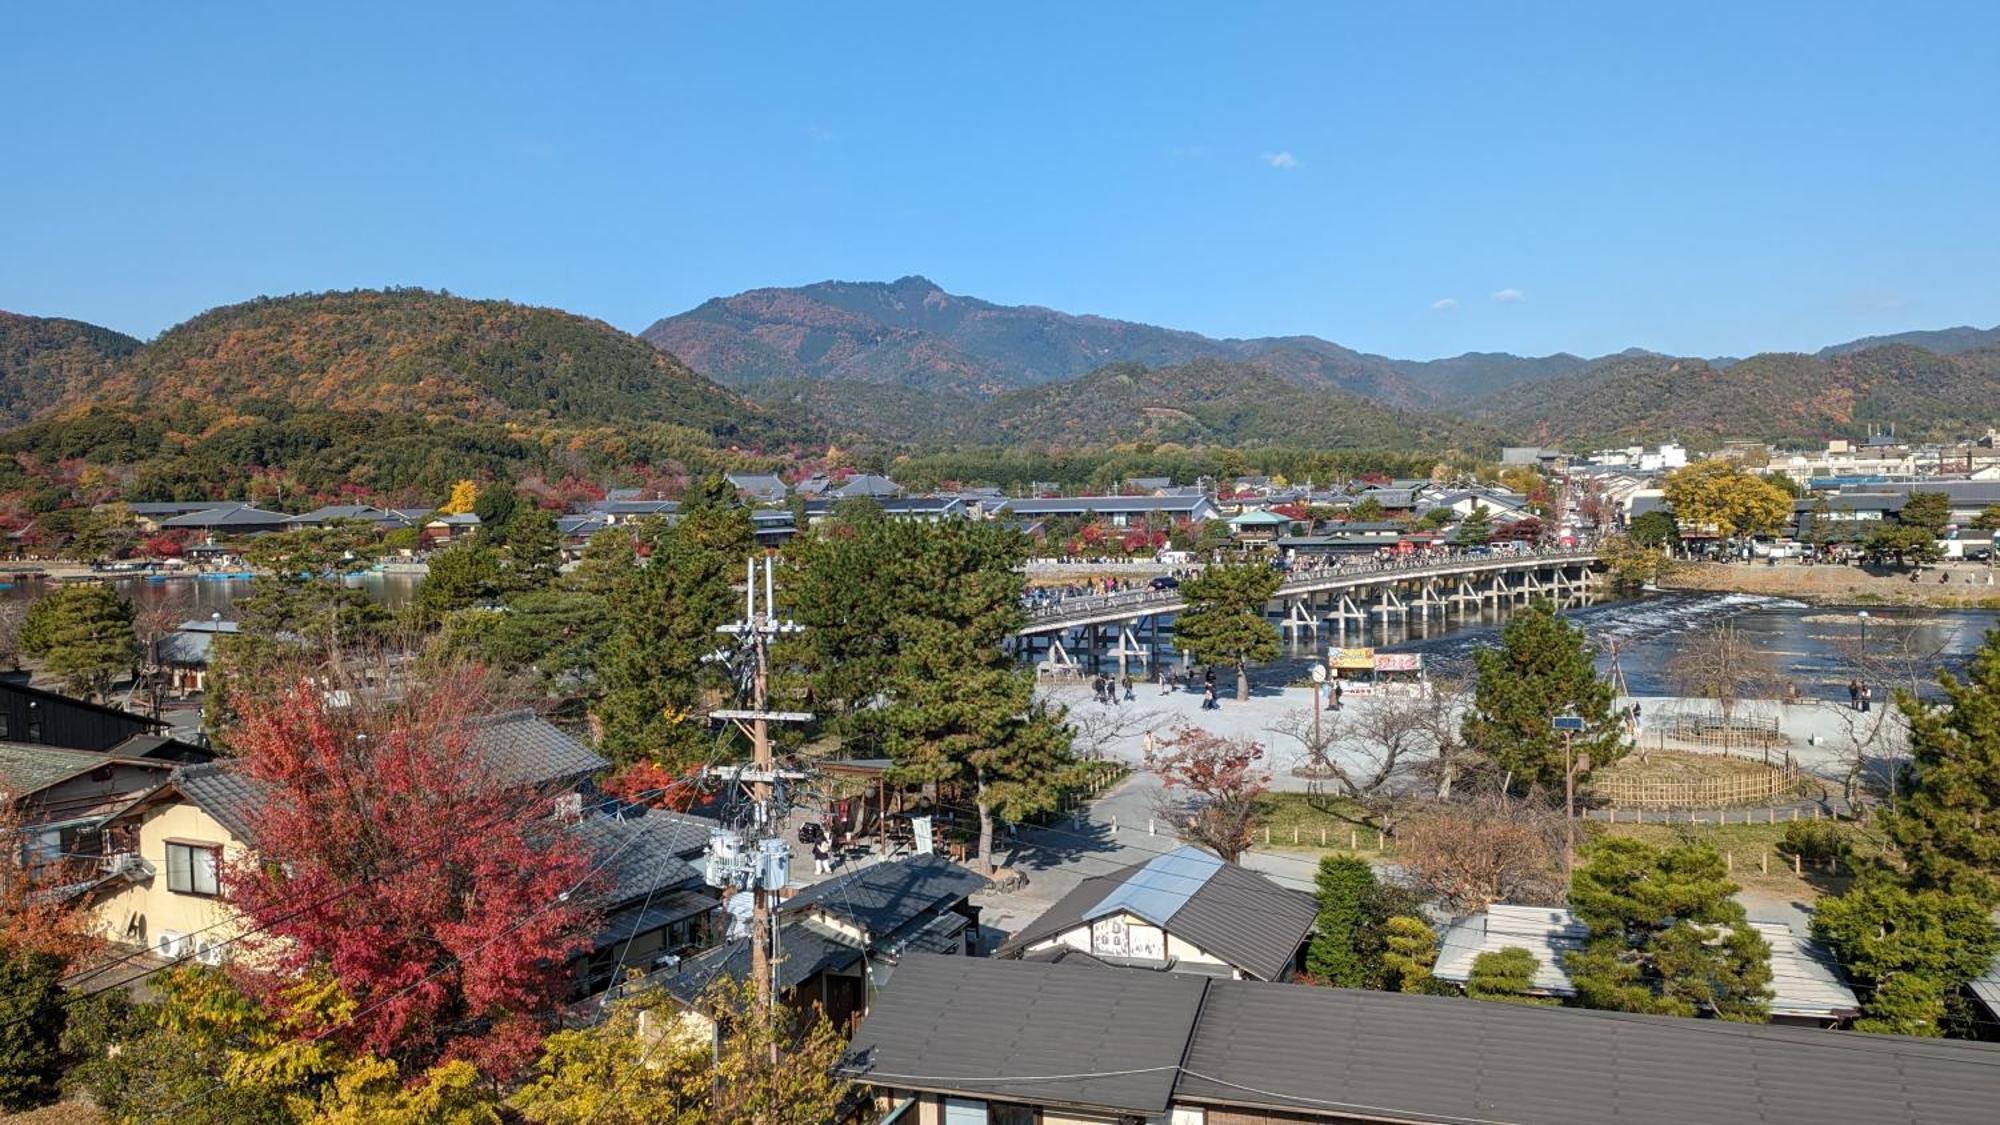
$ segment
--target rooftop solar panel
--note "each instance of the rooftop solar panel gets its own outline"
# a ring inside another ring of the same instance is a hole
[[[1217,857],[1192,847],[1182,847],[1154,858],[1138,872],[1109,893],[1098,905],[1086,913],[1087,917],[1098,918],[1123,910],[1163,928],[1180,908],[1206,884],[1224,862]]]

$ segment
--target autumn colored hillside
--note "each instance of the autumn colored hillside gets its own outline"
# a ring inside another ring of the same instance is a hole
[[[0,311],[0,428],[23,423],[69,396],[86,394],[109,373],[115,362],[141,346],[137,340],[112,330],[74,320],[34,317]]]

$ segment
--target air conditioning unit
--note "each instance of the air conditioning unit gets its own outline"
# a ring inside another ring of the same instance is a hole
[[[168,960],[180,960],[189,953],[189,942],[187,936],[175,931],[162,931],[156,937],[154,945],[155,952],[161,957]]]
[[[195,942],[194,958],[204,965],[218,966],[222,963],[226,947],[222,942],[200,939]]]

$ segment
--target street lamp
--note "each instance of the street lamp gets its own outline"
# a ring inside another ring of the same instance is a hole
[[[1581,764],[1576,759],[1573,750],[1574,735],[1587,729],[1586,720],[1572,713],[1565,713],[1552,717],[1551,728],[1563,735],[1565,762],[1565,839],[1564,858],[1566,883],[1573,879],[1575,859],[1575,821],[1574,780],[1580,764],[1587,767],[1587,755]]]

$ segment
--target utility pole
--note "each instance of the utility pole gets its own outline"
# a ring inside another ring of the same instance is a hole
[[[712,718],[733,722],[748,734],[752,745],[752,763],[748,769],[712,771],[749,783],[752,799],[751,840],[732,840],[730,860],[718,865],[715,847],[711,848],[710,879],[749,891],[754,896],[749,933],[752,951],[752,971],[760,1005],[768,1011],[775,1006],[778,994],[774,896],[788,881],[790,849],[780,834],[782,814],[774,805],[775,783],[804,776],[796,771],[778,770],[770,741],[770,722],[805,722],[813,718],[809,713],[768,710],[769,643],[778,636],[800,632],[799,624],[779,618],[775,606],[774,559],[767,554],[762,560],[753,555],[746,564],[744,617],[719,627],[716,631],[733,636],[750,651],[750,708],[711,711]]]
[[[1573,880],[1575,861],[1575,779],[1577,764],[1573,751],[1573,738],[1575,733],[1586,729],[1585,719],[1573,714],[1561,714],[1551,720],[1551,728],[1562,733],[1565,756],[1565,836],[1564,859],[1566,885]]]

